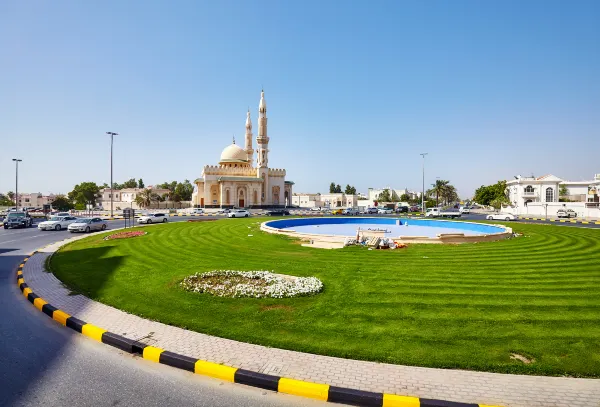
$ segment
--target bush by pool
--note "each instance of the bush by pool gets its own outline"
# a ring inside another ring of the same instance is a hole
[[[69,244],[53,256],[50,264],[53,272],[72,289],[99,301],[138,315],[200,332],[258,344],[334,356],[422,366],[533,374],[600,377],[600,230],[568,227],[526,224],[512,224],[515,231],[525,233],[523,237],[496,242],[459,245],[412,245],[405,249],[392,251],[371,251],[357,247],[338,250],[322,250],[303,247],[287,237],[259,232],[261,220],[250,218],[198,223],[181,223],[153,226],[152,233],[132,239],[107,240],[94,236]],[[324,291],[314,296],[278,299],[226,298],[187,292],[180,287],[180,282],[188,275],[217,269],[236,270],[266,270],[302,277],[316,276],[324,283]],[[511,358],[512,353],[535,361],[529,364]]]

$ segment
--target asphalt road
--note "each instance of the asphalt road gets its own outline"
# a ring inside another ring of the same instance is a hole
[[[222,407],[241,406],[255,407],[272,406],[300,406],[311,407],[324,406],[326,403],[216,380],[147,361],[94,341],[56,323],[33,307],[20,293],[14,279],[16,268],[26,254],[42,246],[71,236],[70,232],[40,231],[36,228],[7,230],[0,228],[0,406],[208,406]],[[124,221],[110,221],[110,228],[122,227]],[[177,217],[170,221],[185,221],[185,217]]]

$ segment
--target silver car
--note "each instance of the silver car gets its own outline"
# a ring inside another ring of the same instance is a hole
[[[70,224],[68,227],[69,232],[73,233],[76,232],[84,232],[89,233],[89,232],[98,230],[103,231],[108,227],[108,223],[100,218],[83,218],[78,220],[74,223]]]

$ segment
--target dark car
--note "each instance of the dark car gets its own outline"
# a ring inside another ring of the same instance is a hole
[[[407,213],[409,212],[409,208],[405,206],[400,206],[396,208],[395,212],[398,213]]]
[[[26,212],[9,212],[3,222],[4,229],[13,228],[30,227],[33,225],[33,221],[30,215]]]
[[[267,215],[270,216],[285,216],[290,215],[290,212],[288,210],[282,209],[278,209],[274,210],[271,210],[267,212]]]

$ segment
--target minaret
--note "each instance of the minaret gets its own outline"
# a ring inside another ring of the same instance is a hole
[[[250,166],[252,166],[253,158],[253,152],[254,152],[252,144],[252,125],[251,121],[250,112],[248,108],[246,124],[245,143],[245,150],[248,156],[248,162]]]
[[[257,151],[257,178],[263,178],[263,194],[261,198],[262,205],[271,205],[271,196],[269,188],[268,165],[268,146],[269,138],[267,135],[267,108],[264,96],[264,89],[261,92],[261,97],[259,105],[259,118],[257,142],[258,146]]]

